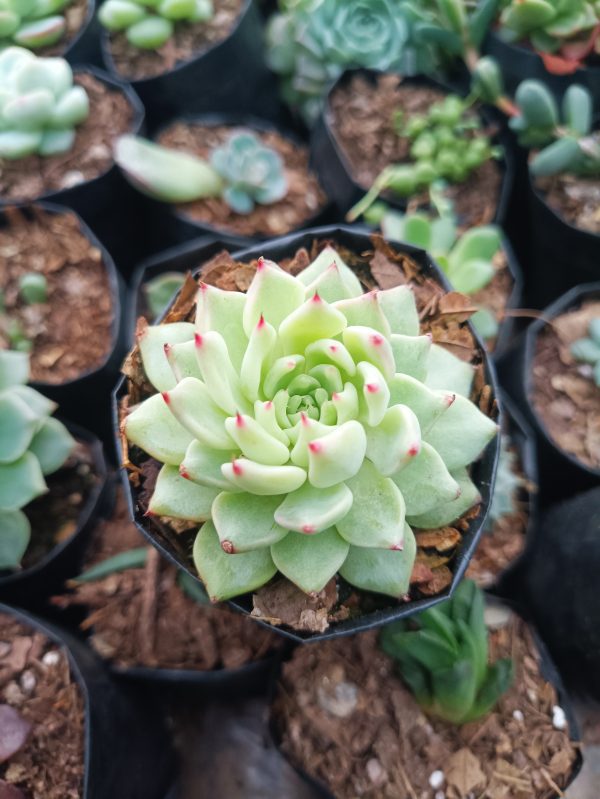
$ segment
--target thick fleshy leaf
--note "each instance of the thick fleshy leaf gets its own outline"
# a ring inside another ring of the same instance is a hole
[[[29,521],[23,512],[19,510],[0,510],[0,570],[18,568],[29,543],[31,530]]]
[[[448,502],[456,498],[460,489],[458,484],[449,472],[443,461],[436,451],[427,443],[423,442],[419,453],[400,471],[391,477],[401,491],[405,501],[407,515],[414,516],[425,513],[439,504]]]
[[[321,252],[314,261],[295,277],[307,287],[322,274],[335,262],[338,268],[347,292],[349,296],[358,296],[362,294],[362,288],[359,280],[353,271],[348,267],[339,254],[334,248],[327,246]]]
[[[271,399],[265,402],[257,400],[254,406],[254,417],[259,424],[271,435],[287,446],[289,445],[290,441],[288,434],[281,428],[277,419],[275,404]]]
[[[391,331],[389,323],[380,305],[379,298],[379,292],[372,291],[353,298],[345,300],[341,300],[335,303],[335,307],[344,314],[349,326],[365,326],[371,328],[389,338]]]
[[[47,492],[47,487],[37,458],[29,452],[25,452],[19,459],[9,464],[0,464],[0,510],[16,510],[24,507],[35,498]]]
[[[445,348],[433,343],[429,353],[427,365],[427,376],[424,383],[432,389],[449,391],[466,397],[470,395],[474,374],[474,368],[468,363],[459,359]]]
[[[353,296],[347,289],[337,263],[334,260],[314,281],[309,284],[305,290],[305,298],[309,299],[316,293],[324,300],[330,303],[333,303],[343,298],[349,298]]]
[[[212,521],[207,521],[200,530],[195,540],[192,554],[195,566],[210,598],[213,602],[226,600],[238,595],[258,589],[272,578],[277,570],[268,547],[249,552],[236,554],[226,554],[221,546],[217,532]]]
[[[261,317],[251,334],[247,348],[243,356],[240,373],[240,382],[242,390],[247,398],[253,402],[259,398],[261,379],[265,369],[265,364],[275,345],[277,336],[274,328]]]
[[[301,306],[304,301],[304,287],[302,283],[271,261],[259,259],[256,273],[247,291],[243,317],[243,326],[248,338],[261,316],[277,330],[284,319]]]
[[[342,334],[343,341],[356,363],[364,361],[371,363],[378,368],[387,380],[391,379],[395,372],[394,356],[389,341],[381,334],[371,328],[363,326],[352,326],[345,329]]]
[[[229,554],[240,553],[267,547],[281,540],[288,534],[288,530],[277,523],[275,513],[281,501],[281,496],[259,496],[247,493],[232,493],[224,490],[216,499],[212,508],[212,519],[218,534],[222,549]]]
[[[235,417],[230,417],[225,420],[225,428],[230,436],[236,443],[238,447],[246,458],[265,464],[278,466],[286,463],[289,459],[290,455],[288,447],[269,433],[251,416],[239,414]]]
[[[390,397],[390,405],[405,404],[414,412],[418,420],[423,437],[427,431],[454,402],[455,394],[449,392],[435,391],[428,388],[422,383],[407,375],[397,374],[389,381]]]
[[[222,474],[236,487],[254,494],[265,496],[287,494],[297,489],[305,482],[307,475],[305,470],[293,465],[285,465],[279,466],[267,465],[244,458],[239,458],[222,466]]]
[[[342,343],[334,339],[329,339],[325,338],[314,342],[307,347],[305,352],[306,360],[306,366],[309,370],[317,365],[325,363],[330,363],[335,366],[343,373],[350,377],[354,375],[356,371],[356,367],[351,355]]]
[[[413,292],[408,286],[402,285],[379,292],[379,303],[390,325],[392,333],[414,336],[419,335],[420,329],[419,319]]]
[[[344,316],[332,306],[316,295],[304,303],[287,317],[281,324],[279,330],[279,336],[285,353],[302,353],[308,345],[319,339],[333,337],[341,333],[347,324]]]
[[[390,390],[384,377],[377,367],[367,362],[360,362],[357,367],[360,381],[359,402],[359,418],[371,426],[379,425],[384,417],[390,401]]]
[[[331,364],[320,364],[309,370],[308,375],[316,379],[321,386],[326,390],[329,395],[343,390],[343,383],[341,374],[338,368]]]
[[[25,384],[29,378],[29,357],[27,353],[10,350],[0,351],[0,390],[13,386]]]
[[[23,385],[16,385],[11,388],[10,394],[14,395],[27,404],[30,410],[40,418],[47,417],[54,413],[58,409],[58,404],[52,401],[40,393],[29,386]]]
[[[246,301],[246,295],[239,292],[223,290],[201,282],[197,297],[197,306],[195,322],[197,332],[202,334],[212,330],[220,333],[226,344],[229,356],[235,369],[239,371],[247,344],[247,337],[244,331],[243,322],[243,314]]]
[[[353,496],[349,488],[343,483],[324,489],[318,489],[306,482],[300,489],[288,495],[275,511],[275,518],[280,525],[287,529],[306,534],[319,533],[336,524],[346,515],[352,506]]]
[[[326,488],[344,481],[357,474],[364,459],[366,448],[366,435],[362,426],[357,421],[348,421],[323,437],[313,440],[308,444],[309,456],[309,480],[312,485],[318,488]]]
[[[374,464],[381,475],[388,476],[393,475],[408,464],[419,454],[421,447],[421,433],[417,417],[407,405],[398,404],[391,407],[387,410],[382,420],[377,426],[366,428],[367,440],[366,456]]]
[[[212,504],[221,489],[205,486],[184,478],[180,475],[178,467],[170,465],[164,465],[158,475],[155,488],[149,504],[150,513],[160,516],[166,516],[193,521],[205,521],[210,518]]]
[[[142,449],[160,462],[178,466],[184,458],[187,449],[193,439],[191,433],[183,427],[171,412],[160,394],[156,394],[145,400],[130,413],[125,420],[125,432],[129,441]]]
[[[436,529],[452,523],[481,500],[479,491],[468,475],[467,470],[457,470],[451,474],[458,484],[461,492],[457,498],[441,505],[436,506],[430,510],[422,514],[407,517],[408,522],[414,527],[425,529]]]
[[[340,575],[350,584],[360,589],[383,594],[398,598],[402,598],[409,591],[410,579],[416,555],[416,542],[410,526],[405,524],[403,535],[403,550],[357,547],[351,546],[344,564],[339,570]]]
[[[176,380],[165,352],[165,344],[172,345],[194,340],[194,325],[186,322],[179,322],[162,325],[148,326],[138,340],[143,365],[146,376],[157,391],[168,391],[176,385]]]
[[[291,459],[293,463],[304,469],[308,469],[309,463],[309,451],[308,444],[316,439],[326,435],[335,428],[324,424],[317,420],[312,419],[305,414],[302,414],[299,422],[290,431],[290,435],[295,442],[291,454]]]
[[[337,414],[337,424],[342,424],[349,420],[356,419],[359,413],[359,402],[358,393],[353,383],[347,382],[344,387],[343,391],[332,394],[331,402]]]
[[[398,549],[402,547],[405,518],[405,504],[401,493],[392,480],[382,476],[369,460],[365,460],[358,474],[348,480],[347,485],[352,493],[354,500],[349,512],[337,523],[337,529],[340,535],[353,546]]]
[[[196,438],[207,446],[217,449],[235,450],[236,446],[232,438],[228,434],[225,428],[225,420],[227,416],[213,401],[206,386],[202,381],[195,378],[189,377],[181,381],[172,391],[163,393],[162,397],[163,403],[172,416],[189,435],[189,439],[186,445],[186,450],[192,438]],[[173,464],[172,460],[165,461],[162,457],[157,459]],[[176,463],[181,463],[182,457]],[[197,409],[202,409],[200,414]]]
[[[282,541],[271,547],[272,558],[279,571],[305,593],[311,594],[320,592],[340,568],[347,556],[349,545],[342,539],[333,527],[311,536],[291,531]]]
[[[450,471],[460,467],[465,466],[477,459],[486,446],[498,432],[498,425],[484,414],[472,403],[464,397],[457,394],[455,400],[448,409],[423,436],[437,451]]]
[[[164,349],[167,360],[172,370],[176,383],[187,377],[193,377],[201,380],[201,374],[196,355],[196,349],[194,339],[182,343],[171,345],[165,345]]]
[[[18,459],[25,453],[40,423],[39,418],[22,399],[10,392],[4,392],[0,397],[0,463],[9,463]]]
[[[239,412],[250,412],[252,406],[243,394],[237,374],[234,369],[227,350],[227,346],[222,336],[213,330],[203,334],[196,333],[195,338],[196,357],[206,387],[214,403],[229,415]]]
[[[75,447],[76,442],[62,423],[52,417],[42,421],[41,425],[35,434],[29,446],[29,451],[37,457],[44,475],[48,475],[58,470],[65,462]]]
[[[198,440],[193,440],[188,447],[184,458],[179,467],[180,476],[201,485],[218,488],[225,490],[233,490],[231,483],[222,476],[221,466],[229,461],[239,453],[210,447]]]
[[[390,341],[395,364],[395,372],[409,375],[420,381],[426,379],[428,358],[432,340],[430,335],[416,336],[407,336],[399,334],[392,334]]]
[[[263,393],[267,399],[273,399],[278,392],[286,388],[293,379],[303,372],[305,361],[304,356],[291,354],[277,359],[270,368],[263,382]]]

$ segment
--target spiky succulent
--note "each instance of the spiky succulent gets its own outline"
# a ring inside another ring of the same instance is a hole
[[[18,47],[9,47],[0,52],[0,159],[18,159],[34,154],[49,156],[69,151],[75,139],[75,127],[86,119],[89,113],[89,100],[84,88],[73,84],[73,75],[70,65],[62,58],[39,58],[28,50]]]
[[[101,6],[97,16],[103,26],[111,32],[124,31],[129,43],[136,48],[156,50],[166,43],[173,35],[176,23],[191,23],[206,22],[214,16],[213,0],[107,0]]]
[[[571,349],[571,353],[577,361],[584,364],[588,364],[591,368],[591,376],[596,385],[600,387],[600,317],[594,319],[589,323],[588,332],[588,337],[581,338],[572,344]]]
[[[485,524],[485,531],[492,531],[496,523],[506,516],[515,512],[519,491],[527,485],[527,480],[518,472],[518,460],[509,436],[503,432],[500,442],[500,451],[496,473],[496,477],[493,494]]]
[[[115,145],[115,159],[127,179],[142,192],[158,200],[166,202],[185,202],[212,197],[220,197],[238,214],[249,214],[257,204],[269,205],[282,199],[286,194],[288,186],[282,159],[275,150],[263,144],[253,132],[233,132],[224,145],[213,150],[208,161],[188,153],[172,150],[132,135],[122,136]]]
[[[73,0],[0,0],[0,48],[15,44],[33,50],[53,45],[63,37],[66,29],[66,20],[60,13]]]
[[[462,724],[478,719],[491,711],[513,680],[514,667],[511,659],[501,659],[490,665],[488,661],[488,635],[484,618],[485,599],[481,590],[471,580],[463,580],[451,599],[419,614],[411,623],[395,622],[385,627],[380,636],[380,644],[383,650],[397,662],[398,671],[413,693],[418,703],[427,712],[455,724]]]
[[[47,491],[45,476],[57,471],[65,462],[72,450],[75,442],[62,424],[51,416],[58,406],[26,384],[29,372],[28,357],[25,353],[4,350],[0,352],[0,569],[17,568],[30,539],[30,523],[22,509],[33,500]]]
[[[358,278],[330,246],[295,278],[271,262],[260,259],[247,295],[202,284],[198,293],[196,323],[177,322],[145,328],[138,343],[146,376],[157,392],[132,409],[123,424],[127,439],[163,464],[149,506],[149,514],[203,522],[192,550],[196,567],[212,600],[223,600],[261,587],[279,571],[306,593],[319,592],[336,573],[358,588],[398,597],[406,594],[415,555],[415,541],[410,525],[431,529],[450,523],[479,501],[479,493],[466,470],[496,433],[497,425],[468,400],[474,369],[422,335],[412,291],[406,286],[363,294]]]

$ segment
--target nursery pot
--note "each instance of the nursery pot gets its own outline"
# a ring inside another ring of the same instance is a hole
[[[365,188],[358,184],[352,174],[352,167],[336,138],[330,122],[330,98],[340,86],[345,86],[357,75],[362,77],[374,86],[378,76],[385,73],[365,69],[347,70],[332,86],[327,95],[324,106],[311,136],[311,149],[313,162],[325,189],[343,217],[366,193],[369,187]],[[500,225],[504,223],[510,203],[514,170],[509,139],[502,133],[498,138],[503,147],[504,157],[497,162],[503,173],[498,201],[493,222]],[[447,94],[454,92],[448,86],[424,76],[404,78],[404,85],[436,89]],[[396,196],[391,192],[382,194],[382,199],[391,206],[400,210],[406,210],[408,199]]]
[[[0,572],[0,596],[2,600],[29,607],[37,606],[52,593],[60,588],[64,582],[78,572],[91,534],[99,517],[105,513],[112,496],[107,483],[107,466],[104,458],[102,442],[89,432],[71,423],[67,423],[67,428],[74,438],[86,444],[92,456],[92,467],[96,479],[80,509],[75,532],[52,548],[46,555],[34,564],[19,571],[10,572],[6,571]],[[34,529],[31,537],[36,535]]]
[[[254,0],[244,0],[241,11],[232,29],[226,37],[188,60],[159,75],[139,79],[119,73],[111,52],[109,31],[102,30],[101,37],[102,56],[105,65],[112,75],[129,82],[140,97],[146,109],[149,128],[152,131],[173,117],[188,113],[225,112],[251,112],[258,107],[266,118],[278,120],[280,112],[274,77],[265,64],[261,15]]]
[[[481,534],[493,487],[499,444],[497,436],[485,450],[480,460],[473,465],[471,477],[478,486],[482,499],[480,516],[470,521],[468,529],[464,532],[461,545],[455,557],[453,578],[450,586],[438,595],[383,608],[334,624],[325,633],[311,633],[292,631],[284,627],[268,627],[296,641],[323,639],[382,625],[391,620],[406,617],[437,603],[448,597],[461,580]],[[303,246],[309,250],[314,239],[330,240],[357,253],[372,249],[372,243],[368,235],[346,226],[328,226],[313,229],[270,241],[233,254],[235,259],[247,262],[262,256],[276,262],[292,255]],[[191,563],[187,546],[181,540],[165,531],[165,526],[145,517],[138,501],[137,491],[123,469],[124,486],[132,517],[139,529],[152,544],[173,563],[197,580],[197,575]],[[419,265],[424,273],[449,291],[448,283],[425,252],[408,245],[394,245],[396,250],[408,253]],[[121,446],[119,431],[119,402],[129,391],[124,377],[118,384],[113,395],[114,424],[118,447]],[[480,349],[485,371],[485,381],[495,393],[495,373],[493,365],[487,357],[478,335],[473,335]],[[249,615],[252,608],[252,595],[244,595],[228,602],[233,607]]]
[[[121,799],[163,799],[168,787],[172,763],[172,756],[168,739],[158,715],[146,696],[133,690],[127,691],[111,680],[101,663],[85,644],[60,628],[17,609],[0,604],[0,611],[38,632],[65,650],[72,675],[83,698],[84,708],[85,769],[82,799],[104,799],[117,796]]]
[[[100,66],[102,64],[99,37],[99,23],[97,17],[96,0],[87,0],[87,8],[84,22],[76,35],[69,43],[61,55],[72,65],[83,64],[92,64]],[[68,5],[64,11],[68,11]]]

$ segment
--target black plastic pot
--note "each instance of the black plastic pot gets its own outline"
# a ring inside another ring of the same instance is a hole
[[[596,105],[600,99],[600,67],[587,67],[566,75],[558,75],[550,72],[546,69],[540,56],[532,49],[523,45],[505,42],[494,30],[490,30],[484,42],[483,51],[486,55],[492,56],[498,61],[506,87],[510,94],[514,93],[520,82],[526,79],[536,79],[544,82],[557,98],[561,98],[568,87],[574,83],[581,84],[588,88],[592,95]]]
[[[132,691],[127,692],[112,681],[100,662],[86,645],[61,629],[23,611],[0,604],[0,611],[39,632],[64,649],[68,657],[71,673],[77,683],[84,702],[85,726],[85,769],[82,799],[162,799],[167,789],[172,768],[172,754],[167,736],[148,696]]]
[[[340,85],[346,85],[355,75],[360,75],[374,85],[377,77],[382,73],[374,70],[359,69],[346,71],[330,89],[326,98],[324,110],[321,114],[311,136],[311,149],[313,162],[325,189],[335,204],[341,216],[345,216],[349,209],[363,197],[367,190],[356,182],[352,174],[351,166],[336,139],[329,120],[329,104],[330,98]],[[495,223],[502,225],[505,220],[510,201],[514,171],[510,143],[507,137],[502,134],[497,136],[504,149],[504,158],[497,162],[503,173],[499,199],[494,219]],[[446,85],[425,76],[404,78],[405,85],[426,86],[447,92],[454,91]],[[390,205],[401,210],[406,210],[407,198],[395,197],[391,192],[382,198]]]
[[[71,65],[83,64],[93,64],[101,67],[102,63],[99,36],[99,24],[96,12],[96,0],[87,0],[87,10],[85,19],[79,31],[65,49],[62,55]]]
[[[570,289],[582,283],[600,280],[600,235],[580,229],[569,223],[548,205],[543,194],[537,187],[533,178],[528,173],[528,187],[530,210],[530,237],[532,253],[532,261],[527,283],[528,302],[536,308],[543,308],[555,300]]]
[[[553,502],[569,497],[578,492],[600,484],[600,468],[595,469],[587,466],[559,447],[551,438],[542,419],[536,411],[532,401],[533,387],[533,366],[538,336],[547,323],[557,316],[579,306],[586,298],[600,298],[600,282],[582,285],[572,289],[544,310],[542,317],[534,321],[520,339],[517,349],[508,356],[499,369],[508,390],[515,399],[534,430],[537,439],[540,488],[540,503]]]
[[[0,600],[35,608],[53,592],[59,590],[67,579],[77,574],[90,536],[97,520],[106,510],[111,494],[107,487],[107,469],[101,442],[91,433],[71,423],[67,423],[68,429],[75,438],[89,446],[93,459],[93,468],[97,479],[79,512],[77,529],[72,535],[49,551],[43,558],[33,565],[20,571],[10,572],[0,572]]]
[[[235,25],[227,37],[194,57],[157,76],[138,79],[119,73],[111,54],[109,33],[103,29],[101,36],[102,53],[105,66],[117,78],[128,81],[141,98],[146,109],[149,127],[152,131],[173,117],[188,113],[193,114],[217,112],[251,113],[260,107],[261,117],[279,120],[280,110],[274,75],[266,68],[261,15],[254,0],[244,0],[242,10]]]
[[[319,634],[300,633],[281,627],[267,627],[296,641],[325,639],[376,627],[396,619],[410,616],[419,611],[436,604],[449,596],[461,580],[480,537],[489,505],[494,479],[500,441],[496,438],[486,449],[482,457],[473,467],[472,478],[479,488],[482,498],[481,512],[478,518],[471,521],[468,530],[463,533],[462,545],[455,558],[453,580],[450,587],[437,596],[416,600],[402,605],[397,604],[333,625],[327,632]],[[309,251],[314,239],[331,239],[357,252],[373,249],[369,236],[348,226],[328,226],[313,229],[277,239],[234,253],[236,260],[249,261],[262,255],[277,262],[305,246]],[[123,482],[132,518],[140,531],[169,560],[196,580],[200,582],[191,562],[187,545],[178,536],[166,534],[164,526],[159,526],[150,518],[144,517],[137,500],[137,494],[123,469]],[[449,290],[448,282],[425,252],[414,247],[402,244],[396,248],[407,253],[422,267],[423,272]],[[126,380],[122,377],[113,394],[114,426],[118,448],[120,448],[118,404],[127,392]],[[486,356],[481,340],[475,332],[475,338],[482,352],[486,381],[495,391],[496,381],[494,366]],[[252,595],[245,595],[227,603],[244,613],[249,614],[252,608]]]

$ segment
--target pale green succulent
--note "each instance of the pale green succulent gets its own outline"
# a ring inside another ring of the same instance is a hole
[[[66,28],[65,18],[59,13],[73,0],[0,0],[0,48],[15,44],[33,50],[56,44],[64,35]]]
[[[51,416],[58,406],[27,385],[29,370],[28,356],[24,353],[6,350],[0,352],[0,569],[17,568],[30,540],[30,523],[22,509],[48,489],[44,478],[61,468],[73,449],[75,442],[64,426]]]
[[[259,588],[279,572],[308,594],[319,592],[336,573],[357,588],[401,598],[407,592],[416,549],[412,527],[435,528],[451,523],[481,499],[467,469],[497,432],[497,425],[468,400],[474,370],[421,333],[414,298],[409,286],[363,294],[359,280],[334,249],[328,247],[295,278],[270,261],[259,259],[256,274],[246,294],[224,291],[202,283],[198,292],[196,321],[169,323],[146,328],[138,341],[145,374],[157,392],[132,409],[123,424],[127,439],[163,464],[148,509],[150,514],[202,522],[193,550],[194,562],[211,599],[222,600]]]
[[[588,336],[575,341],[571,346],[571,353],[578,362],[589,365],[591,369],[591,377],[599,388],[600,386],[600,316],[590,321],[588,329]]]
[[[500,443],[500,450],[493,494],[485,524],[485,531],[492,531],[496,523],[506,516],[516,512],[517,502],[520,490],[526,487],[528,481],[518,472],[518,458],[511,444],[508,434],[502,433]]]
[[[213,0],[107,0],[101,5],[98,15],[99,22],[110,32],[124,31],[129,43],[136,48],[155,50],[160,48],[173,36],[176,23],[191,23],[206,22],[214,16]]]
[[[180,272],[165,272],[150,280],[144,284],[143,289],[152,320],[157,319],[165,309],[175,292],[180,289],[185,280],[185,274]]]
[[[70,65],[62,58],[39,58],[28,50],[18,47],[9,47],[0,52],[0,159],[15,160],[34,154],[49,156],[69,151],[75,139],[75,127],[85,120],[89,113],[89,100],[84,88],[73,84],[73,75]]]

